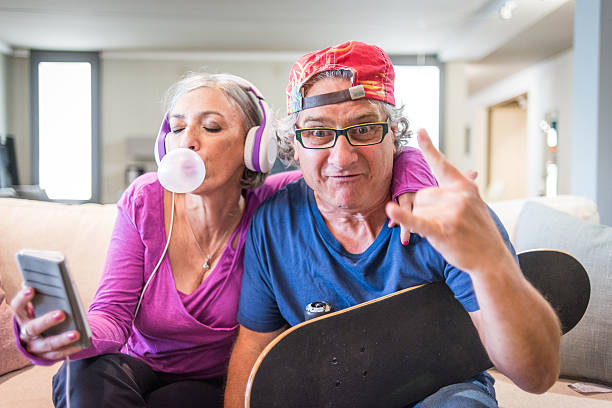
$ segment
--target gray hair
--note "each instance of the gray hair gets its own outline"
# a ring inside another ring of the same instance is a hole
[[[277,121],[276,125],[278,142],[278,155],[282,162],[287,166],[296,166],[300,165],[294,160],[294,145],[296,124],[299,116],[299,112],[295,112]],[[393,133],[395,147],[398,153],[402,146],[406,145],[412,133],[409,127],[409,120],[403,115],[404,106],[396,107],[388,103],[382,101],[369,99],[368,101],[374,105],[378,106],[387,116],[387,120],[391,127],[396,129]],[[327,78],[338,78],[352,81],[353,72],[346,70],[328,70],[320,73],[312,77],[302,88],[302,93],[306,94],[308,90],[315,82]]]
[[[200,87],[207,87],[219,89],[238,110],[241,116],[245,139],[249,129],[262,123],[263,119],[258,105],[245,86],[237,80],[241,79],[229,74],[211,74],[203,72],[189,72],[185,76],[175,83],[167,90],[163,100],[164,112],[168,112],[173,109],[179,98],[185,94]],[[243,189],[252,189],[262,185],[268,174],[253,171],[245,167],[240,183]]]

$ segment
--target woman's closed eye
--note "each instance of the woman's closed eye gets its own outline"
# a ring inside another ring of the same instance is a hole
[[[202,126],[202,127],[206,132],[213,133],[217,133],[223,130],[219,127],[215,126]],[[174,134],[178,134],[185,130],[185,128],[183,127],[178,127],[170,130]]]
[[[221,131],[221,128],[217,126],[202,126],[207,132],[212,133],[217,133]]]

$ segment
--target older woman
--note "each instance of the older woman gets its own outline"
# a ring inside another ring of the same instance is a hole
[[[264,184],[265,174],[246,169],[244,158],[245,140],[248,130],[261,124],[263,111],[260,98],[248,82],[233,76],[198,73],[187,76],[169,89],[164,149],[187,148],[197,153],[206,166],[206,178],[193,192],[174,194],[163,188],[156,173],[142,175],[127,189],[118,203],[118,213],[101,282],[87,316],[92,332],[91,346],[83,350],[71,345],[79,337],[78,332],[71,331],[55,336],[41,337],[40,333],[63,320],[66,316],[60,311],[34,318],[30,303],[35,294],[31,288],[24,288],[12,302],[16,317],[16,331],[22,351],[38,364],[50,364],[68,356],[74,361],[69,364],[73,379],[68,384],[65,363],[53,380],[53,398],[56,406],[66,406],[65,390],[69,388],[72,405],[83,407],[161,407],[222,406],[224,380],[230,351],[237,329],[236,315],[243,268],[243,250],[246,234],[253,212],[263,200],[288,183],[301,177],[299,172],[282,173],[268,177]],[[428,185],[416,180],[406,170],[396,177],[397,193],[416,190],[434,183],[432,176]],[[424,163],[421,155],[410,149],[396,158],[396,166],[408,169],[415,163],[420,166]]]

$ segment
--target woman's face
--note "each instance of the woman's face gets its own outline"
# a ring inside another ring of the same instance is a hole
[[[206,169],[206,176],[203,183],[194,193],[208,192],[218,188],[239,186],[244,168],[244,144],[246,132],[243,128],[241,114],[236,107],[220,89],[207,87],[200,87],[181,96],[169,114],[169,122],[171,131],[166,137],[166,144],[168,151],[178,147],[188,148],[196,152],[203,159]]]

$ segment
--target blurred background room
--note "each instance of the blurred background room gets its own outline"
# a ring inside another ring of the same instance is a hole
[[[125,1],[55,0],[2,0],[0,8],[0,195],[74,202],[114,203],[132,180],[145,171],[154,171],[153,146],[163,114],[161,101],[168,86],[188,71],[231,72],[251,80],[263,93],[277,114],[285,115],[285,90],[290,65],[303,53],[354,39],[378,45],[391,55],[396,69],[396,92],[414,128],[426,127],[444,154],[461,170],[476,169],[481,193],[489,201],[572,194],[596,201],[603,224],[612,225],[612,189],[607,179],[612,173],[612,82],[606,72],[612,72],[611,34],[612,2],[604,0],[391,0],[381,3],[364,0],[344,1],[262,1],[141,0]]]

